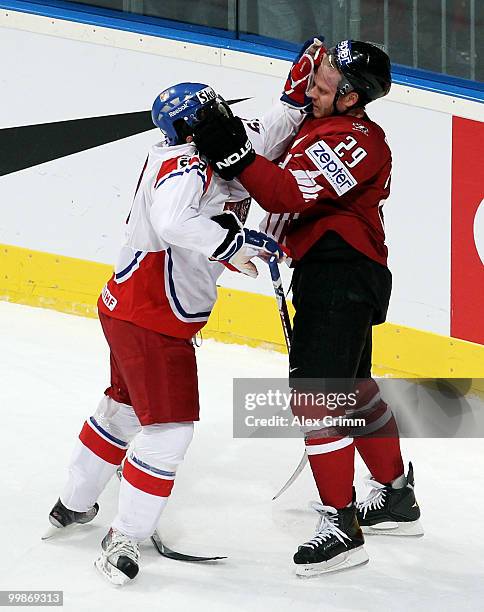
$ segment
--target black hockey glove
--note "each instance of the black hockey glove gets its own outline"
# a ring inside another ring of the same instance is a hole
[[[247,135],[243,124],[239,117],[229,116],[218,114],[208,116],[197,124],[193,130],[194,141],[200,153],[208,158],[210,165],[219,176],[226,180],[231,180],[237,176],[249,165],[254,161],[256,155],[251,142]]]

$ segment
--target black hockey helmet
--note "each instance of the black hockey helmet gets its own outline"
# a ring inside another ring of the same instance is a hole
[[[359,101],[357,106],[362,106],[387,94],[391,86],[391,69],[389,57],[383,50],[371,43],[361,41],[343,40],[328,51],[329,63],[341,72],[343,76],[338,86],[338,96],[354,91],[359,94]]]

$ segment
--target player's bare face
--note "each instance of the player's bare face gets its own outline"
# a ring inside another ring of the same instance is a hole
[[[333,114],[333,103],[337,90],[337,86],[341,76],[339,72],[330,65],[326,54],[314,77],[314,83],[309,92],[309,96],[312,100],[313,104],[313,115],[317,118],[321,118],[329,116]]]

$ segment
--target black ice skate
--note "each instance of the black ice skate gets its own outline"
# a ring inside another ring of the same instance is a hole
[[[138,543],[112,527],[102,541],[101,545],[103,550],[101,554],[95,562],[95,566],[105,578],[115,585],[123,585],[135,578],[139,570],[139,565],[140,555]]]
[[[54,527],[61,528],[66,527],[74,523],[84,524],[90,522],[97,514],[100,506],[96,503],[90,509],[85,512],[76,512],[65,507],[59,498],[49,514],[49,521]]]
[[[318,502],[313,502],[310,506],[319,513],[320,517],[315,536],[309,541],[299,547],[293,559],[296,566],[296,574],[300,576],[313,576],[325,573],[339,571],[368,562],[369,558],[363,546],[364,538],[356,517],[356,509],[354,505],[338,510],[330,506],[325,506]]]
[[[44,540],[48,539],[57,534],[59,529],[65,528],[75,524],[84,524],[93,520],[97,514],[100,506],[97,503],[85,512],[79,512],[66,508],[59,498],[49,514],[49,521],[52,525],[42,538]]]
[[[396,488],[390,484],[382,484],[371,478],[367,481],[372,488],[366,500],[357,503],[358,521],[365,534],[405,536],[421,536],[424,532],[419,520],[420,510],[415,497],[413,467],[410,462],[408,473],[405,478],[404,487]]]

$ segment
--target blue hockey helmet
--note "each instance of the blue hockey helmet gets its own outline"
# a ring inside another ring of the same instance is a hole
[[[182,144],[187,136],[191,134],[193,128],[204,116],[204,110],[216,106],[225,108],[225,112],[230,112],[229,107],[221,97],[208,85],[199,83],[179,83],[161,92],[154,101],[152,109],[152,121],[164,134],[169,145]]]

